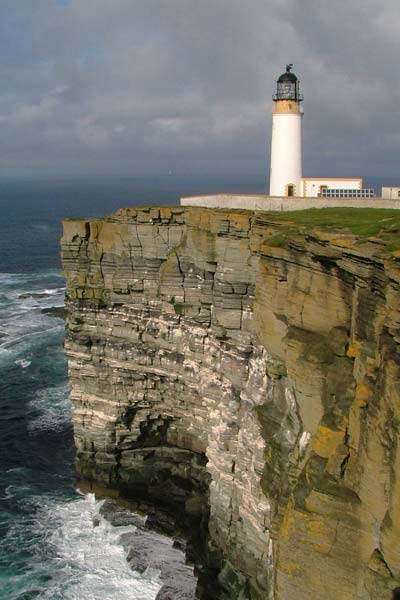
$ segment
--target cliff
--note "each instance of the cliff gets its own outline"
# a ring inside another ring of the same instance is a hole
[[[117,491],[124,497],[153,503],[176,513],[204,534],[203,569],[219,569],[220,598],[292,600],[366,600],[391,598],[391,589],[400,584],[400,473],[399,418],[400,270],[396,252],[389,254],[387,240],[372,235],[369,226],[362,234],[340,227],[303,226],[266,213],[176,207],[126,208],[109,217],[90,221],[65,221],[61,255],[67,282],[67,334],[66,339],[79,477]],[[389,234],[397,235],[390,216],[376,212],[375,221],[389,222]]]

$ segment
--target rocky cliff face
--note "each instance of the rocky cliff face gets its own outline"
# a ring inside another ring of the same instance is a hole
[[[125,209],[103,220],[65,222],[61,253],[67,282],[67,350],[74,414],[78,476],[117,491],[128,498],[151,500],[184,516],[206,533],[205,563],[219,569],[220,598],[292,600],[367,600],[388,598],[400,580],[400,459],[399,436],[400,404],[399,352],[400,332],[400,269],[394,259],[385,258],[376,239],[359,246],[344,233],[293,235],[284,247],[276,241],[279,227],[269,223],[267,214],[177,207]]]

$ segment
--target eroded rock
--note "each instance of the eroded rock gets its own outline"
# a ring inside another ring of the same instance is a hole
[[[398,263],[382,254],[382,245],[351,246],[339,235],[332,239],[316,234],[295,238],[283,247],[270,246],[272,224],[260,213],[173,207],[122,209],[105,220],[64,222],[62,253],[67,285],[67,349],[79,477],[101,484],[139,502],[149,500],[176,515],[202,539],[197,560],[220,572],[220,599],[335,600],[388,598],[400,580],[400,461],[399,438],[400,407],[399,364],[400,316],[399,271]]]

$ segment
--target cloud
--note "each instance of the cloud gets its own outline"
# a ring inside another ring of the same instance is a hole
[[[222,167],[233,173],[266,173],[271,123],[271,98],[277,77],[287,62],[294,62],[304,94],[304,160],[306,174],[373,174],[397,172],[400,141],[393,131],[400,99],[397,60],[400,42],[396,27],[400,17],[399,0],[359,0],[330,2],[326,0],[150,0],[35,0],[34,4],[4,0],[0,3],[0,71],[3,83],[0,93],[0,125],[3,149],[0,153],[0,174],[119,173],[138,175],[165,170],[219,173]]]
[[[96,124],[96,121],[94,117],[89,115],[78,119],[76,126],[76,134],[78,139],[85,145],[95,148],[103,148],[107,146],[109,142],[109,135],[107,129]]]
[[[50,96],[45,97],[37,104],[33,104],[29,105],[25,104],[16,104],[12,111],[10,118],[16,125],[21,125],[35,121],[39,119],[48,118],[54,110],[58,103],[56,99],[51,94]]]

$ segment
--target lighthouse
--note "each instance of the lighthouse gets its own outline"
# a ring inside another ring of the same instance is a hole
[[[211,208],[241,208],[253,210],[284,210],[294,208],[302,210],[313,205],[309,199],[315,199],[315,206],[320,208],[324,206],[349,206],[348,199],[355,199],[354,206],[364,206],[356,203],[356,199],[375,198],[375,191],[371,188],[364,188],[362,177],[302,177],[302,105],[303,97],[300,93],[299,80],[292,71],[292,64],[288,64],[285,71],[277,80],[276,92],[273,97],[270,179],[270,197],[238,196],[228,194],[182,198],[181,206],[203,206]],[[395,188],[382,188],[383,197],[398,198],[400,203],[400,186]],[[278,197],[296,197],[296,201],[282,200]],[[328,199],[336,199],[331,204]]]
[[[292,71],[292,64],[288,64],[285,72],[278,78],[276,92],[273,96],[274,103],[272,117],[271,161],[270,170],[270,196],[302,196],[301,184],[302,180],[302,117],[303,113],[301,105],[303,98],[299,91],[299,80]]]

